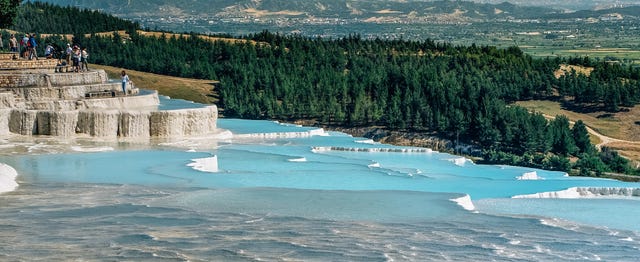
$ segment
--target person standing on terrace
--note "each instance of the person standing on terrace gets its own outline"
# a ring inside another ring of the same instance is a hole
[[[125,96],[127,95],[126,89],[126,85],[130,82],[130,80],[128,76],[125,71],[124,69],[121,73],[122,85],[122,90]]]
[[[11,34],[9,41],[10,51],[13,52],[17,52],[18,50],[18,44],[17,39],[16,39],[14,34]]]
[[[66,61],[66,65],[71,65],[71,58],[73,51],[72,47],[71,47],[70,43],[67,43],[67,48],[65,50],[65,55],[66,55],[65,59]]]
[[[81,51],[81,59],[82,71],[88,71],[88,62],[87,60],[89,55],[86,47],[83,47]]]
[[[29,35],[27,34],[25,34],[21,41],[21,54],[20,56],[26,59],[28,56],[28,51]]]

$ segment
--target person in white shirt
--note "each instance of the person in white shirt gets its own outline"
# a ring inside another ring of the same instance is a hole
[[[73,50],[70,44],[68,43],[65,51],[66,57],[66,65],[70,65],[71,63],[71,59],[73,51]]]
[[[88,71],[88,63],[87,59],[89,54],[88,53],[86,49],[88,48],[84,47],[83,47],[81,51],[81,59],[82,71]]]
[[[122,86],[122,90],[125,96],[127,95],[126,86],[130,81],[128,76],[124,70],[121,72]]]

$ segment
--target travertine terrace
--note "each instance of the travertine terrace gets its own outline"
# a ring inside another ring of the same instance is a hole
[[[103,70],[90,70],[86,72],[60,72],[61,67],[55,67],[59,60],[53,59],[28,60],[19,58],[13,53],[0,53],[0,135],[16,134],[30,136],[49,136],[72,137],[78,135],[101,137],[129,138],[176,137],[205,135],[216,131],[217,107],[213,105],[196,108],[173,110],[158,110],[159,99],[156,91],[142,92],[131,84],[126,95],[121,90],[121,84],[119,80],[110,81]]]

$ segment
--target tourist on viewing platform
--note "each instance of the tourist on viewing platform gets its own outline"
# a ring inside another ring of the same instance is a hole
[[[87,48],[85,47],[83,47],[81,53],[81,59],[82,71],[88,71],[88,55]]]
[[[17,40],[14,35],[15,34],[11,34],[9,41],[10,51],[13,52],[17,52],[18,50],[18,44]]]
[[[4,50],[4,45],[3,41],[2,34],[0,34],[0,50]]]
[[[21,54],[20,56],[24,58],[27,58],[28,54],[28,50],[29,36],[28,34],[25,34],[21,41]]]
[[[34,56],[37,61],[38,59],[37,52],[36,47],[37,49],[37,43],[35,38],[36,36],[36,34],[32,34],[30,38],[29,39],[28,45],[29,47],[29,58],[30,60],[34,58]]]
[[[80,59],[81,55],[79,47],[76,45],[74,45],[72,51],[72,58],[74,70],[74,72],[79,72],[80,70]]]
[[[45,49],[45,53],[44,54],[46,59],[50,59],[53,58],[53,54],[55,50],[54,47],[50,44],[48,44]]]
[[[128,76],[125,71],[124,69],[121,73],[122,85],[122,90],[125,96],[127,95],[126,88],[127,84],[129,84],[131,82]]]
[[[65,51],[66,58],[65,56],[66,61],[66,65],[70,65],[71,63],[71,58],[73,51],[73,50],[70,44],[68,43],[67,42],[67,47]]]

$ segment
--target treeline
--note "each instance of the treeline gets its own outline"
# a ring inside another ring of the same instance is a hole
[[[573,64],[589,67],[595,69],[590,73],[581,73],[574,71],[560,78],[558,82],[558,91],[561,96],[568,98],[566,102],[574,108],[595,107],[602,107],[602,109],[613,112],[617,112],[623,107],[632,107],[640,102],[640,90],[637,79],[640,79],[640,70],[631,68],[625,68],[617,64],[613,64],[605,62],[600,63],[596,63],[586,58],[581,59],[573,59]]]
[[[513,101],[533,99],[559,99],[558,95],[572,95],[574,103],[600,103],[613,110],[618,107],[632,105],[640,101],[639,90],[640,69],[611,64],[600,64],[584,58],[560,59],[534,59],[515,47],[504,49],[488,46],[458,46],[433,41],[369,40],[353,35],[339,39],[309,38],[297,35],[280,35],[265,31],[236,40],[210,40],[194,35],[146,37],[131,31],[128,38],[117,34],[106,36],[76,34],[73,41],[91,51],[90,62],[174,76],[220,80],[218,90],[225,116],[256,119],[314,119],[323,124],[351,126],[383,125],[393,129],[417,132],[431,132],[456,141],[477,145],[484,149],[480,154],[489,163],[511,164],[575,172],[584,175],[601,175],[607,172],[637,173],[616,152],[605,149],[599,153],[590,142],[584,125],[580,122],[571,127],[567,118],[560,116],[550,121],[540,114],[532,114],[523,108],[511,105]],[[590,75],[575,73],[557,79],[554,75],[560,64],[575,64],[595,67]],[[596,95],[592,97],[581,95],[585,93],[607,94],[614,89],[619,91],[619,99]],[[578,161],[571,163],[570,157],[578,157]],[[54,37],[45,41],[61,41]]]
[[[94,32],[100,32],[120,30],[126,30],[133,31],[140,28],[139,23],[125,20],[93,10],[80,9],[76,7],[62,7],[48,3],[27,1],[20,5],[18,9],[17,16],[14,20],[14,26],[10,28],[19,32],[40,33],[77,34],[88,34]]]

